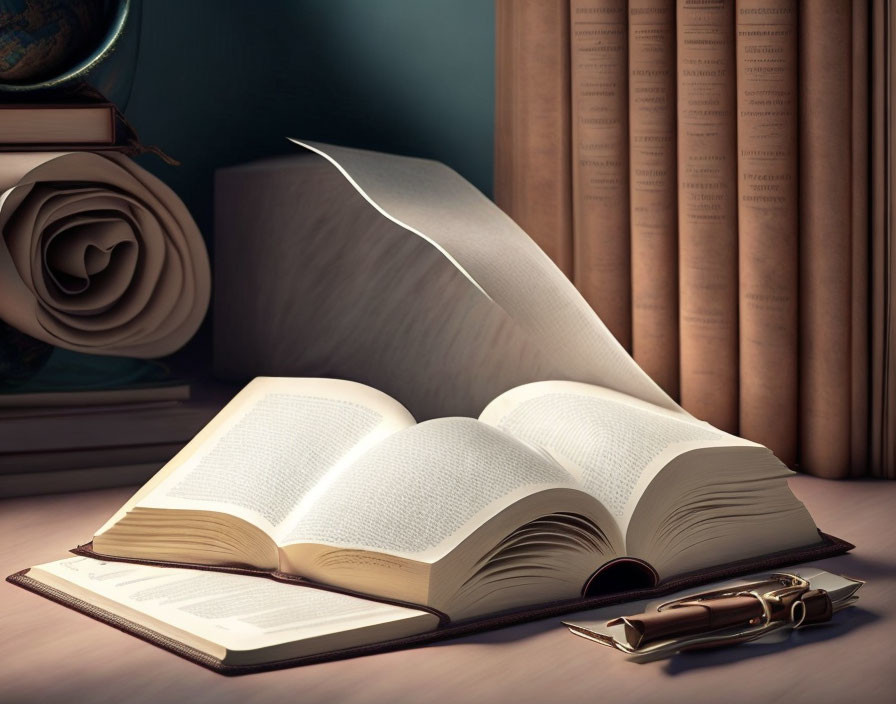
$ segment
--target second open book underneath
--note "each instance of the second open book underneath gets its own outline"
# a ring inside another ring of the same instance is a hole
[[[244,388],[218,416],[94,535],[93,551],[110,557],[217,566],[242,566],[299,576],[327,585],[438,610],[456,621],[580,596],[590,576],[603,565],[625,555],[652,565],[659,580],[719,565],[819,543],[821,536],[808,512],[787,487],[788,470],[765,447],[728,435],[683,413],[667,410],[599,387],[568,381],[538,382],[511,389],[490,402],[478,418],[440,418],[418,424],[396,400],[358,383],[328,379],[257,378]]]

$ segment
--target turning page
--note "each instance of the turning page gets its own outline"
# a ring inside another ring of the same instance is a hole
[[[632,360],[569,281],[515,223],[454,171],[436,162],[310,143],[298,143],[305,153],[219,171],[216,184],[217,217],[216,270],[222,280],[241,282],[241,286],[219,288],[216,294],[216,371],[233,379],[256,375],[323,376],[352,379],[378,388],[401,402],[419,421],[446,416],[477,416],[494,396],[516,386],[538,380],[569,379],[608,387],[674,411],[685,414]],[[251,302],[242,292],[253,290]]]

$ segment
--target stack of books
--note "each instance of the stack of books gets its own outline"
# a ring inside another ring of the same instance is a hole
[[[97,98],[87,100],[81,99],[60,98],[57,102],[38,103],[28,102],[11,102],[0,105],[0,151],[32,151],[82,149],[98,150],[118,148],[120,129],[117,110],[113,104]]]
[[[167,461],[222,407],[227,395],[224,390],[204,385],[195,388],[160,362],[116,357],[99,357],[55,349],[45,366],[31,379],[0,394],[0,498],[135,484],[145,481]]]

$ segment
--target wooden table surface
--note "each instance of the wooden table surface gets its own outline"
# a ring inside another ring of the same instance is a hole
[[[860,606],[838,613],[835,624],[795,633],[788,643],[741,646],[644,664],[629,663],[622,654],[571,635],[556,618],[410,650],[234,678],[224,677],[5,582],[0,587],[0,702],[65,702],[69,704],[119,702],[257,703],[290,700],[300,702],[465,702],[469,701],[546,702],[788,702],[854,702],[862,704],[896,701],[896,482],[830,482],[802,476],[791,479],[794,492],[806,503],[821,528],[859,546],[850,554],[813,564],[869,581],[861,592]],[[132,492],[130,488],[0,501],[0,571],[4,576],[25,567],[64,557],[68,548],[85,541]],[[595,616],[588,612],[577,615],[583,621]]]

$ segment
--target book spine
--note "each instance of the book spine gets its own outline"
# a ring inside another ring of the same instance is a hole
[[[734,0],[677,0],[677,20],[679,240],[681,387],[681,403],[688,411],[723,430],[738,432],[738,333],[737,184]]]
[[[740,353],[739,403],[741,436],[769,447],[784,462],[792,467],[796,462],[798,398],[798,185],[797,86],[798,66],[797,43],[797,0],[736,0],[739,285]]]
[[[494,192],[495,202],[526,231],[565,274],[572,276],[571,158],[570,129],[570,28],[568,0],[496,0],[496,56],[495,157]]]
[[[572,134],[573,279],[578,289],[621,344],[631,350],[631,266],[629,224],[628,161],[628,65],[626,0],[570,0]]]
[[[882,345],[878,350],[883,370],[881,377],[881,386],[875,389],[880,396],[880,420],[882,433],[881,437],[879,475],[891,478],[896,477],[896,375],[896,280],[896,201],[896,100],[893,83],[896,78],[896,9],[891,1],[885,7],[886,58],[885,99],[885,157],[886,163],[885,229],[880,248],[883,260],[881,283],[882,287],[882,318],[883,334]]]
[[[845,477],[851,461],[851,375],[852,249],[851,234],[852,108],[851,89],[852,67],[852,9],[850,0],[800,0],[800,284],[800,467],[823,477]]]
[[[892,187],[888,172],[892,137],[890,122],[892,113],[890,56],[892,51],[892,35],[888,27],[891,17],[891,9],[888,0],[874,0],[872,8],[871,35],[872,52],[871,71],[871,112],[872,139],[871,148],[871,203],[870,275],[871,279],[870,322],[870,417],[869,474],[878,477],[896,477],[896,464],[891,456],[887,460],[887,450],[896,439],[896,408],[888,408],[887,398],[893,394],[892,378],[888,376],[888,369],[893,369],[893,360],[888,361],[888,346],[892,346],[892,304],[893,296],[889,275],[888,252],[892,248],[889,226]]]
[[[11,102],[0,102],[0,151],[40,151],[57,149],[88,150],[92,148],[116,149],[116,138],[117,108],[112,104],[87,100],[81,103],[64,103],[16,102],[14,98]]]
[[[852,200],[851,204],[852,262],[851,359],[851,452],[850,473],[859,476],[867,473],[869,437],[868,427],[869,415],[869,264],[868,260],[870,232],[869,205],[869,57],[870,36],[868,0],[861,0],[852,3],[852,76],[851,80],[852,100]]]
[[[883,361],[885,369],[881,391],[883,403],[882,411],[882,426],[884,433],[882,448],[882,465],[883,475],[892,478],[896,477],[896,376],[896,290],[896,211],[894,202],[896,183],[896,116],[896,97],[894,93],[894,82],[896,76],[896,10],[891,1],[887,6],[887,121],[886,125],[887,135],[887,222],[885,246],[885,285],[884,304],[886,312],[886,334]]]
[[[679,395],[678,276],[678,198],[676,126],[676,59],[675,0],[630,0],[628,32],[629,43],[630,203],[632,270],[632,352],[637,363],[674,399]]]

